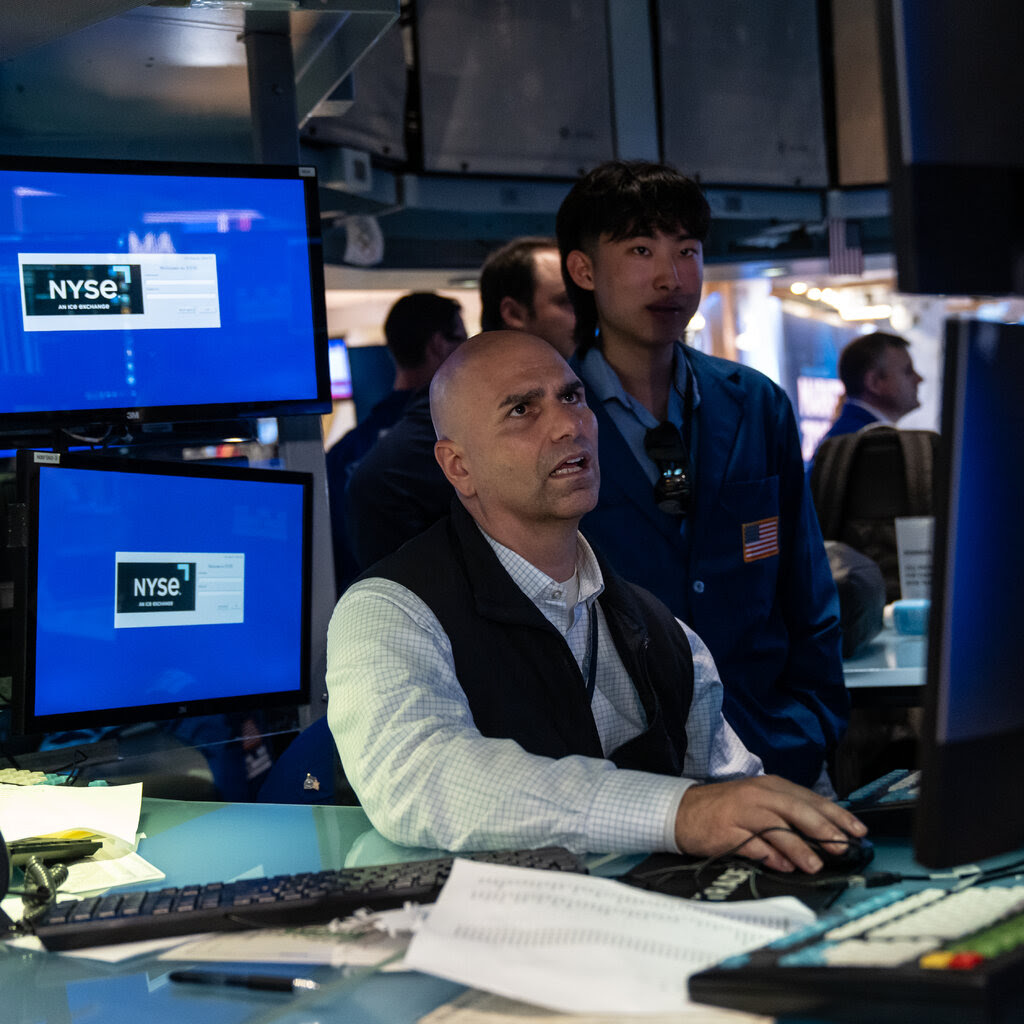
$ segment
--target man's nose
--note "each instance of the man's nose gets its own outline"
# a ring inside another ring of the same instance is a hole
[[[667,253],[657,255],[656,281],[659,286],[674,289],[678,288],[681,280],[677,262],[672,254]]]
[[[552,435],[556,441],[567,437],[576,438],[582,430],[583,416],[590,414],[588,409],[580,404],[559,404],[556,411],[552,428]]]

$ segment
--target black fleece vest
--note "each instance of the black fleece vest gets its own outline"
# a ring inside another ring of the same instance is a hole
[[[507,574],[470,516],[457,502],[450,515],[373,567],[365,576],[385,577],[411,590],[431,608],[451,641],[457,677],[467,697],[477,729],[485,736],[514,739],[530,753],[556,758],[573,754],[604,757],[579,667],[565,640]],[[675,775],[682,773],[686,746],[685,726],[693,691],[693,661],[687,640],[669,610],[649,593],[620,579],[601,561],[605,588],[599,600],[618,652],[639,694],[648,724],[646,730],[609,755],[619,767]]]

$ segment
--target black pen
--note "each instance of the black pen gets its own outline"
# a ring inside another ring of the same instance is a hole
[[[320,988],[320,984],[308,978],[294,978],[286,976],[261,974],[247,974],[198,970],[170,971],[169,978],[174,982],[216,986],[230,986],[256,990],[285,992],[312,991]]]

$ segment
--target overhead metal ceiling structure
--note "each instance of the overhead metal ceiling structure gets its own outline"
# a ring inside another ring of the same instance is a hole
[[[384,236],[381,268],[476,268],[488,250],[513,234],[550,232],[558,204],[577,172],[611,156],[667,158],[704,181],[716,218],[710,261],[823,257],[825,216],[836,211],[860,217],[866,248],[888,245],[884,180],[850,194],[836,189],[825,151],[817,0],[772,0],[754,5],[730,0],[476,0],[153,0],[8,0],[0,5],[0,153],[115,158],[315,163],[320,173],[327,263],[352,262],[352,231],[368,216]],[[867,11],[872,0],[847,0],[842,9]]]

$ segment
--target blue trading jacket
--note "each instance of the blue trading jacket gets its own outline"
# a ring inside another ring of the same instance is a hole
[[[749,368],[684,347],[699,393],[694,507],[689,516],[690,544],[681,542],[678,519],[660,511],[654,502],[652,485],[607,413],[597,404],[601,487],[599,505],[582,520],[581,530],[623,576],[656,594],[709,645],[724,684],[726,717],[750,750],[762,757],[766,770],[810,786],[845,730],[850,708],[841,667],[838,601],[804,471],[793,412],[786,394],[765,376]]]

